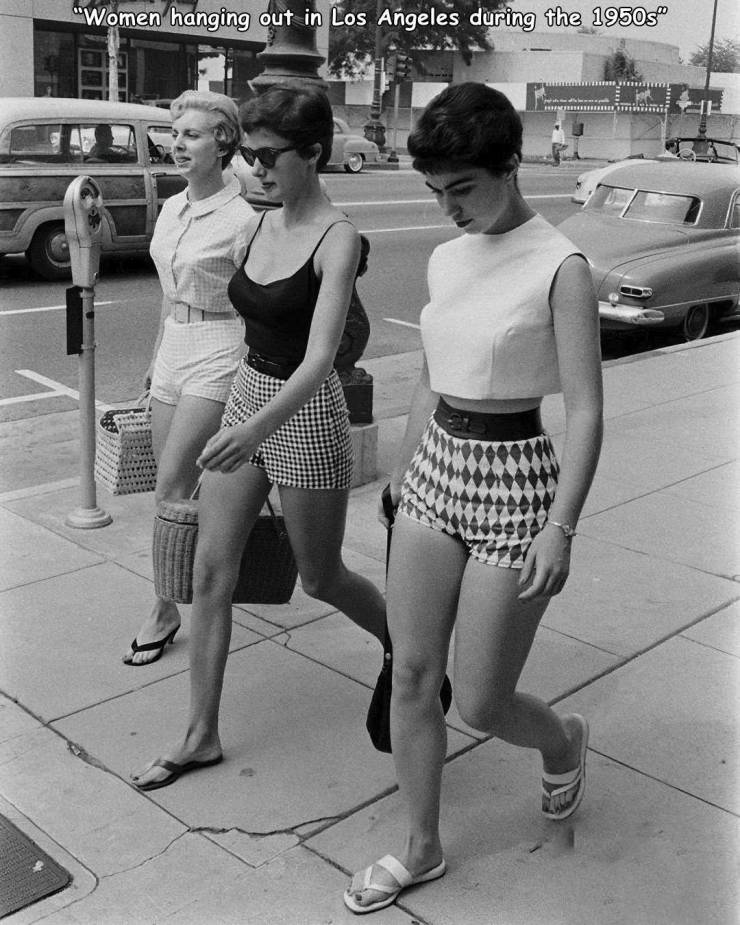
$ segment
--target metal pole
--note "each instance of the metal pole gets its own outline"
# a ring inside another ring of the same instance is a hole
[[[108,26],[107,37],[107,46],[109,70],[109,74],[108,97],[109,101],[118,102],[119,98],[118,69],[118,58],[120,46],[120,35],[118,26]],[[110,12],[118,14],[118,0],[110,0]]]
[[[712,63],[717,10],[717,0],[714,1],[710,38],[707,55],[706,74],[705,84],[698,133],[702,136],[706,135],[707,121],[707,113]]]
[[[95,423],[96,409],[95,401],[94,326],[94,288],[81,287],[83,322],[83,340],[79,357],[80,453],[80,506],[66,517],[65,522],[68,526],[86,529],[106,526],[112,522],[112,516],[97,506],[94,466],[96,448],[95,433]]]
[[[393,163],[397,163],[399,159],[397,153],[397,142],[398,120],[399,111],[400,89],[400,84],[398,80],[396,80],[394,90],[393,130],[393,138],[392,149],[387,160]]]
[[[380,120],[382,109],[382,96],[381,87],[384,64],[384,37],[382,27],[376,24],[384,9],[384,0],[376,0],[376,19],[374,57],[374,73],[373,94],[369,118],[363,129],[364,135],[368,140],[373,141],[377,144],[381,152],[385,150],[385,127]]]

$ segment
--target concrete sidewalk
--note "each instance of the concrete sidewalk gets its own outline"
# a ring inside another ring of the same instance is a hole
[[[343,617],[297,591],[288,606],[237,606],[222,709],[223,765],[186,776],[174,786],[144,794],[130,786],[127,778],[181,731],[187,707],[189,607],[175,645],[153,666],[134,670],[119,661],[151,600],[151,495],[98,498],[115,520],[104,529],[83,531],[66,528],[63,517],[77,505],[73,411],[0,426],[5,461],[0,510],[5,552],[0,570],[0,810],[73,874],[72,886],[6,919],[7,923],[234,925],[334,925],[357,921],[340,899],[350,873],[400,846],[402,819],[391,759],[372,750],[363,721],[380,663],[379,646]],[[588,795],[571,822],[551,823],[539,814],[539,756],[478,735],[449,713],[449,749],[444,788],[443,835],[449,869],[444,879],[404,893],[398,905],[372,916],[373,925],[725,925],[738,922],[739,776],[738,726],[740,578],[738,561],[740,332],[605,365],[606,436],[602,460],[574,545],[572,580],[547,611],[522,686],[591,720]],[[419,361],[418,353],[364,363],[376,380],[375,412],[380,424],[379,469],[386,472]],[[347,562],[382,585],[385,538],[374,514],[381,480],[353,491],[345,547]],[[563,436],[562,400],[548,397],[543,416],[557,444]]]

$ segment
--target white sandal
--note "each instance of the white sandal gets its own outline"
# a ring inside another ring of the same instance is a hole
[[[589,733],[588,723],[583,717],[577,714],[572,714],[578,722],[582,730],[579,764],[574,770],[560,774],[550,774],[543,771],[542,778],[543,783],[542,792],[542,812],[548,818],[555,820],[561,820],[567,818],[574,813],[582,801],[585,790],[585,770]],[[545,784],[550,785],[553,789],[548,790]]]
[[[344,903],[354,914],[364,914],[379,910],[392,904],[403,890],[409,887],[436,879],[442,876],[446,870],[446,864],[444,859],[435,867],[426,872],[415,877],[394,856],[386,855],[374,864],[354,876],[349,888],[344,892]],[[372,873],[375,866],[381,867],[389,873],[398,882],[398,887],[390,887],[372,881]],[[384,898],[367,905],[360,905],[354,898],[355,893],[371,890],[380,893],[385,894]],[[361,876],[360,886],[355,887],[355,881]]]

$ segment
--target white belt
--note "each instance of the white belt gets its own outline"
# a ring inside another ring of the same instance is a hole
[[[207,311],[190,306],[186,303],[181,302],[171,303],[170,310],[170,315],[177,323],[194,323],[212,320],[220,320],[233,317],[233,313],[229,311],[225,312],[217,312]]]

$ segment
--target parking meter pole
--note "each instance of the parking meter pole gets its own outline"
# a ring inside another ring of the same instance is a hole
[[[69,514],[64,521],[68,526],[85,529],[106,526],[112,522],[112,517],[97,506],[94,472],[95,450],[95,382],[94,287],[99,264],[100,252],[102,197],[98,185],[90,177],[79,177],[69,185],[64,200],[65,232],[69,246],[73,283],[80,289],[82,314],[81,343],[72,350],[79,355],[78,368],[80,416],[80,506]]]
[[[95,528],[105,526],[112,522],[112,516],[97,506],[94,466],[96,448],[95,437],[95,425],[96,407],[95,403],[94,326],[94,289],[83,287],[81,291],[83,319],[83,339],[78,365],[80,425],[80,506],[69,513],[65,521],[68,526],[85,529]]]

